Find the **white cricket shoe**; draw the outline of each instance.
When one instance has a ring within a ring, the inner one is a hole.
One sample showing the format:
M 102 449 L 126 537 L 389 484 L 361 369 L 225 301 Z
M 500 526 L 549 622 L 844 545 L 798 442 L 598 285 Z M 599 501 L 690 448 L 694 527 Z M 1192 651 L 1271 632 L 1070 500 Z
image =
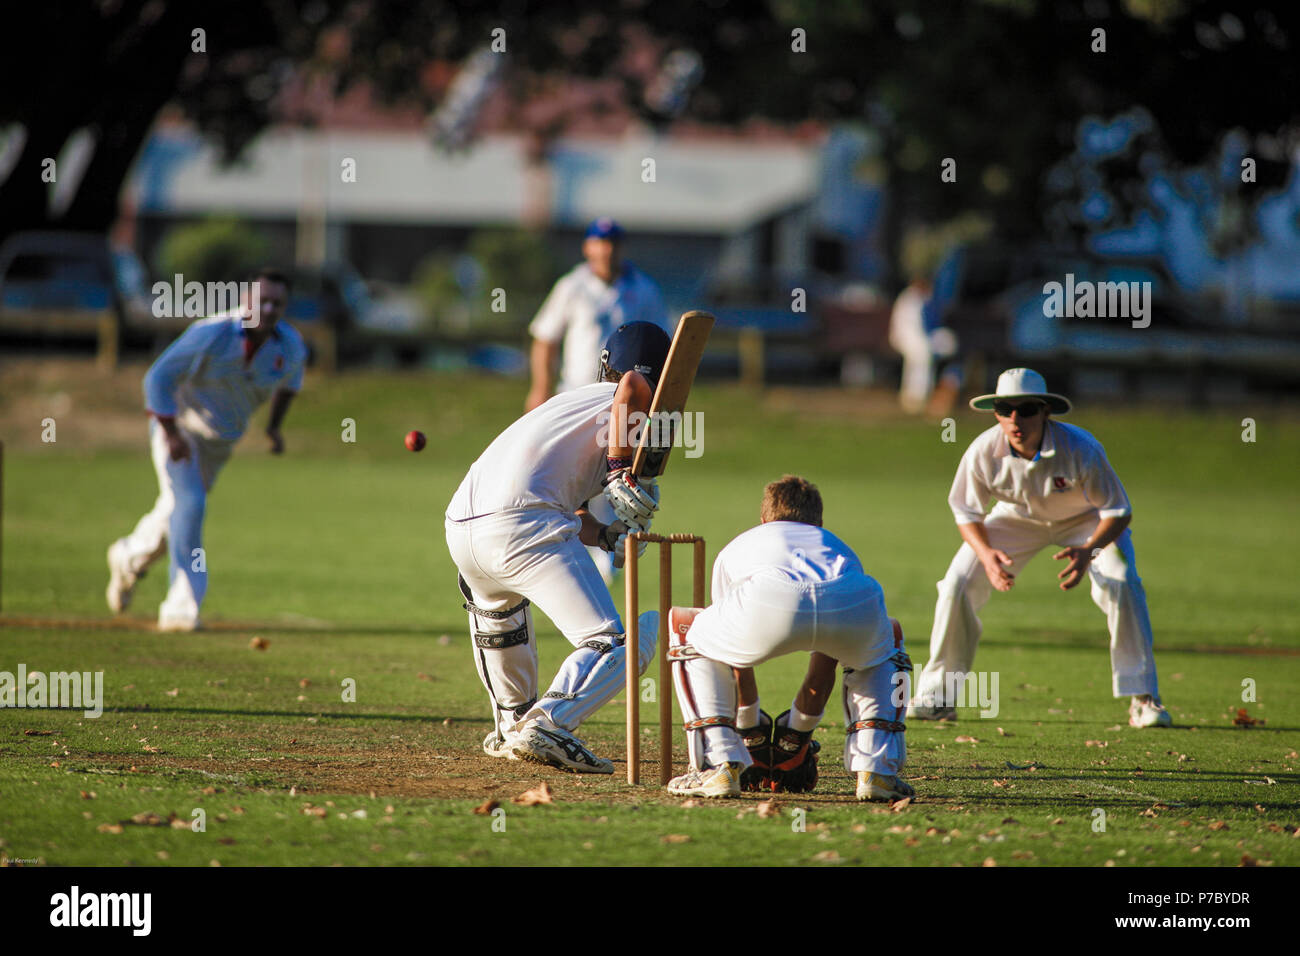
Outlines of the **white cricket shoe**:
M 861 801 L 891 801 L 915 796 L 915 790 L 898 776 L 879 774 L 869 771 L 859 771 L 856 792 L 857 799 Z
M 492 757 L 514 760 L 520 759 L 511 751 L 508 738 L 501 736 L 494 730 L 484 738 L 482 746 L 485 754 Z
M 114 613 L 120 613 L 128 608 L 131 602 L 134 588 L 140 576 L 131 571 L 125 553 L 125 545 L 123 540 L 119 539 L 110 546 L 107 552 L 107 560 L 110 573 L 110 581 L 106 590 L 106 600 L 109 607 Z
M 507 745 L 517 758 L 545 764 L 572 772 L 585 773 L 612 774 L 614 769 L 612 761 L 597 756 L 588 749 L 582 741 L 562 730 L 534 725 L 514 735 L 508 740 Z
M 1136 728 L 1165 727 L 1172 727 L 1172 718 L 1159 700 L 1151 694 L 1132 696 L 1129 713 L 1129 725 Z
M 158 628 L 159 632 L 180 633 L 185 633 L 197 631 L 202 627 L 198 618 L 180 615 L 171 614 L 161 610 L 158 622 Z
M 724 798 L 737 797 L 741 794 L 740 778 L 744 768 L 743 764 L 735 762 L 729 762 L 702 770 L 692 770 L 685 774 L 674 778 L 667 785 L 667 792 L 681 796 L 696 796 L 710 798 Z
M 926 704 L 920 697 L 911 699 L 907 707 L 905 719 L 920 720 L 957 720 L 956 707 L 931 704 Z

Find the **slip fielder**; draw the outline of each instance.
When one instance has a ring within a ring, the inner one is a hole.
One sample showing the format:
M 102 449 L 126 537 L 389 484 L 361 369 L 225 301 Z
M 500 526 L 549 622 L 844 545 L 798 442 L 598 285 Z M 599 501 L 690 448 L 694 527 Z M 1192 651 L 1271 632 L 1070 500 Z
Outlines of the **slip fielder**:
M 667 333 L 649 322 L 624 324 L 611 335 L 601 355 L 599 381 L 561 393 L 521 417 L 493 441 L 472 466 L 446 510 L 446 539 L 467 609 L 476 667 L 493 709 L 494 728 L 482 743 L 488 756 L 533 760 L 575 772 L 612 773 L 613 763 L 592 753 L 574 734 L 581 723 L 624 687 L 625 675 L 624 628 L 607 587 L 584 546 L 597 546 L 610 553 L 622 548 L 629 527 L 646 531 L 659 502 L 655 479 L 636 480 L 632 475 L 627 416 L 648 410 L 671 345 Z M 530 605 L 541 607 L 573 647 L 548 691 L 538 697 L 538 652 Z M 638 673 L 654 656 L 658 613 L 648 612 L 639 619 Z M 601 496 L 609 502 L 618 519 L 605 524 L 591 515 L 588 503 Z
M 110 609 L 117 613 L 129 607 L 134 587 L 152 563 L 166 552 L 169 558 L 169 589 L 158 614 L 160 631 L 193 631 L 200 626 L 199 612 L 207 589 L 207 557 L 201 546 L 207 495 L 257 407 L 272 397 L 272 406 L 266 431 L 274 455 L 284 451 L 280 427 L 293 397 L 302 387 L 307 350 L 297 330 L 281 321 L 290 291 L 288 279 L 275 269 L 263 269 L 254 276 L 257 298 L 245 297 L 238 312 L 196 321 L 158 357 L 145 376 L 143 386 L 149 416 L 152 455 L 160 490 L 153 509 L 140 519 L 131 534 L 114 542 L 108 550 L 110 580 L 105 596 Z M 255 300 L 259 314 L 250 312 Z
M 1153 651 L 1153 638 L 1144 589 L 1138 575 L 1130 530 L 1132 506 L 1099 441 L 1082 428 L 1053 420 L 1050 415 L 1070 412 L 1071 404 L 1064 396 L 1047 392 L 1043 377 L 1031 369 L 1015 368 L 1000 374 L 995 393 L 970 400 L 971 408 L 995 413 L 996 424 L 977 437 L 962 457 L 948 500 L 964 542 L 938 587 L 929 661 L 918 678 L 916 695 L 909 705 L 908 717 L 919 719 L 955 719 L 955 701 L 945 695 L 946 675 L 970 673 L 982 628 L 978 614 L 993 590 L 1011 591 L 1018 574 L 1037 552 L 1052 544 L 1061 547 L 1052 558 L 1069 562 L 1058 576 L 1065 591 L 1090 577 L 1092 601 L 1106 614 L 1109 631 L 1114 697 L 1131 696 L 1129 725 L 1140 728 L 1171 725 L 1171 718 L 1160 701 Z

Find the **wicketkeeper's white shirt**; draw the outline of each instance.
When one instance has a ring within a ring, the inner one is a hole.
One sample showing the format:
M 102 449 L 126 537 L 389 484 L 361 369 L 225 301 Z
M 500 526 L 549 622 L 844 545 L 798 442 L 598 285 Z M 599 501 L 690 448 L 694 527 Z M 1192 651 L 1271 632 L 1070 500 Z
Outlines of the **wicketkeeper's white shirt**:
M 712 580 L 712 600 L 718 604 L 732 591 L 756 574 L 778 574 L 796 584 L 820 583 L 838 579 L 851 573 L 864 574 L 860 561 L 847 545 L 824 528 L 796 521 L 774 521 L 761 524 L 739 535 L 720 551 L 715 561 Z
M 242 436 L 254 411 L 276 390 L 300 391 L 308 352 L 298 331 L 281 320 L 249 361 L 245 357 L 243 326 L 240 315 L 220 315 L 195 322 L 156 359 L 143 380 L 146 406 L 154 415 L 175 417 L 179 426 L 209 440 L 236 441 Z
M 606 462 L 609 413 L 617 386 L 613 383 L 594 383 L 558 395 L 523 416 L 501 433 L 473 464 L 455 494 L 445 515 L 454 522 L 507 511 L 537 508 L 557 509 L 569 517 L 589 499 L 601 493 L 607 470 Z
M 586 263 L 581 263 L 558 280 L 530 325 L 530 334 L 536 339 L 551 343 L 562 343 L 560 390 L 572 389 L 595 381 L 598 376 L 601 351 L 610 334 L 623 324 L 634 321 L 648 321 L 658 325 L 671 335 L 674 330 L 669 326 L 666 308 L 657 285 L 643 272 L 630 263 L 624 263 L 621 273 L 611 285 L 596 276 Z
M 956 523 L 982 523 L 991 505 L 1026 519 L 1043 522 L 1066 522 L 1093 511 L 1103 518 L 1128 515 L 1132 510 L 1124 489 L 1099 442 L 1083 428 L 1049 419 L 1038 455 L 1031 460 L 1020 457 L 1012 449 L 998 424 L 978 435 L 962 457 L 948 498 Z

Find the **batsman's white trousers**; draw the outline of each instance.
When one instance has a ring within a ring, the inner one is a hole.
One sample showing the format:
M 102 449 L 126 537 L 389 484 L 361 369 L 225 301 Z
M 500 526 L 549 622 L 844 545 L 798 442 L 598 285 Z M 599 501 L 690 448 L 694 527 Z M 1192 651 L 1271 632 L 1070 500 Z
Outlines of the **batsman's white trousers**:
M 785 654 L 817 651 L 838 661 L 843 668 L 845 718 L 849 728 L 862 723 L 861 729 L 846 734 L 844 763 L 850 773 L 865 770 L 894 776 L 901 771 L 907 753 L 901 727 L 908 693 L 903 642 L 896 643 L 879 584 L 865 575 L 855 574 L 820 583 L 797 582 L 776 571 L 754 576 L 696 616 L 685 639 L 703 658 L 686 659 L 678 684 L 680 704 L 687 721 L 714 716 L 736 716 L 736 684 L 730 668 L 752 667 Z M 705 729 L 702 758 L 711 765 L 729 761 L 750 765 L 751 759 L 737 731 L 719 725 Z M 898 724 L 898 730 L 885 729 L 884 723 Z
M 190 447 L 190 458 L 179 462 L 171 460 L 165 433 L 155 420 L 150 422 L 151 453 L 159 484 L 159 494 L 151 511 L 140 519 L 132 532 L 124 539 L 127 564 L 136 575 L 142 573 L 166 550 L 169 556 L 169 588 L 159 615 L 196 621 L 207 587 L 206 553 L 202 552 L 202 530 L 207 496 L 219 472 L 231 455 L 233 442 L 205 439 L 183 429 L 179 431 Z
M 1130 530 L 1126 529 L 1117 540 L 1097 554 L 1088 567 L 1093 602 L 1106 614 L 1109 631 L 1113 692 L 1116 697 L 1159 693 L 1153 651 L 1153 638 L 1145 593 L 1137 571 Z M 944 675 L 949 672 L 971 673 L 982 628 L 978 613 L 988 600 L 993 588 L 973 549 L 964 542 L 940 582 L 930 645 L 930 658 L 917 681 L 917 697 L 929 705 L 950 706 L 956 702 L 945 700 Z M 990 546 L 1006 552 L 1014 562 L 1007 570 L 1018 578 L 1030 559 L 1045 547 L 1076 547 L 1085 544 L 1101 520 L 1096 513 L 1087 513 L 1071 521 L 1051 523 L 1025 519 L 999 503 L 984 521 Z
M 575 648 L 560 669 L 549 690 L 511 726 L 498 726 L 498 732 L 516 731 L 540 719 L 570 732 L 623 688 L 625 655 L 623 644 L 624 629 L 607 586 L 577 536 L 580 520 L 556 509 L 534 508 L 496 513 L 445 524 L 449 552 L 479 609 L 496 613 L 518 606 L 524 598 L 542 610 Z M 535 647 L 485 653 L 482 664 L 490 697 L 494 693 L 487 680 L 515 688 L 524 701 L 536 696 L 537 658 Z M 658 626 L 641 627 L 637 670 L 643 670 L 653 656 Z

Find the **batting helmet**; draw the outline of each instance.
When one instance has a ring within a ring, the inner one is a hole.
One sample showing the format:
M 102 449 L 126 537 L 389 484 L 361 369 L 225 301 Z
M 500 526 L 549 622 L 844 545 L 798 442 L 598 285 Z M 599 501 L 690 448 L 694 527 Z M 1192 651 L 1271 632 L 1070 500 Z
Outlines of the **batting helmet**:
M 672 342 L 663 329 L 651 322 L 637 321 L 623 324 L 610 335 L 601 354 L 599 381 L 618 381 L 627 371 L 634 370 L 645 376 L 653 386 L 657 385 Z

